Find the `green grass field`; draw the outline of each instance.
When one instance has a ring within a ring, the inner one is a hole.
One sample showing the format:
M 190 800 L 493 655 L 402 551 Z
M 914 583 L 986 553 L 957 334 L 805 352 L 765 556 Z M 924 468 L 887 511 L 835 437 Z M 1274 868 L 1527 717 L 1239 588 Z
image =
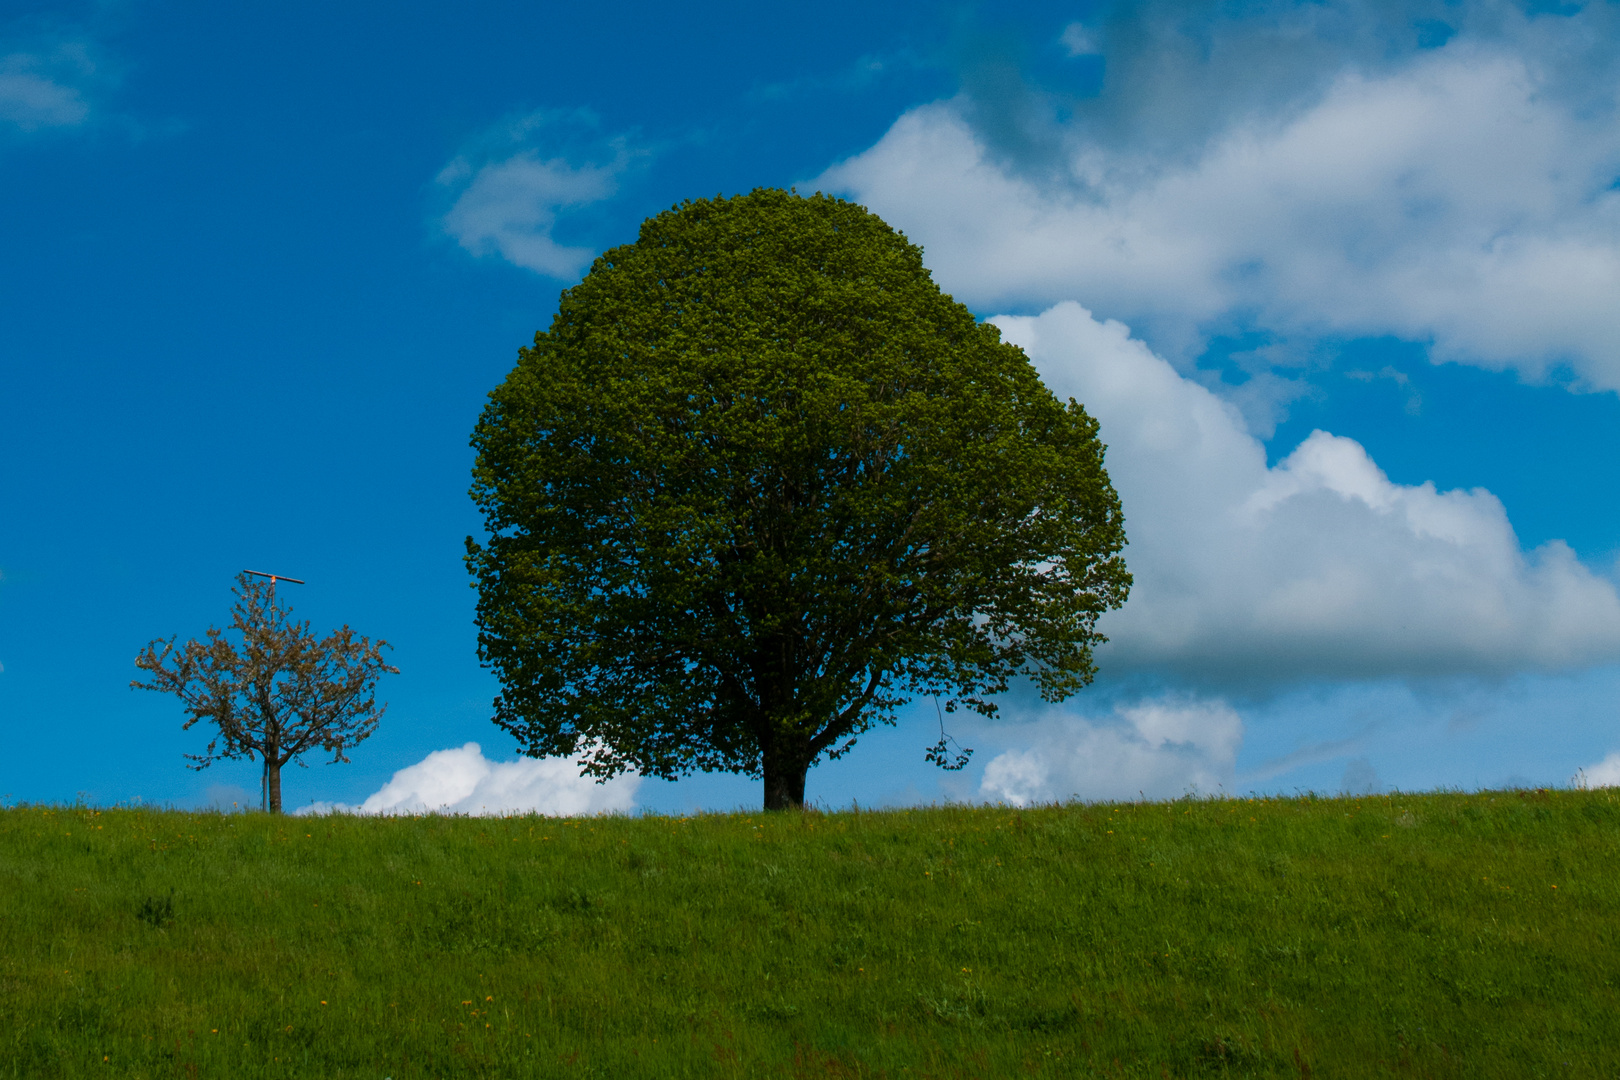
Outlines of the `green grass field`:
M 1616 1077 L 1620 1066 L 1620 793 L 1526 791 L 1049 807 L 584 819 L 294 818 L 65 807 L 0 810 L 0 1077 L 924 1077 L 1251 1076 Z

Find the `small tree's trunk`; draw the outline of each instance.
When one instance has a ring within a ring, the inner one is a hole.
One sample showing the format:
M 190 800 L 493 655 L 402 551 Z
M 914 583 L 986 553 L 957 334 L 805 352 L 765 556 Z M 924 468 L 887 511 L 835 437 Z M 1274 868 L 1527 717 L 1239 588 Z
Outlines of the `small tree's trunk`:
M 779 757 L 767 755 L 764 762 L 764 809 L 768 811 L 775 810 L 803 809 L 806 776 L 808 764 L 800 760 L 783 760 Z
M 280 773 L 281 765 L 272 757 L 267 757 L 265 761 L 269 808 L 269 812 L 273 814 L 280 814 L 282 810 L 282 802 Z

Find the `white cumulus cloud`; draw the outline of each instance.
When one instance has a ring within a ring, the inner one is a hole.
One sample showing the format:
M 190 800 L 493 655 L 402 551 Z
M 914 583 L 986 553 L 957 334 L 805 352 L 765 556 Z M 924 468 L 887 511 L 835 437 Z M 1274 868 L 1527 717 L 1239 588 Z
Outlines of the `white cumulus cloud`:
M 1231 787 L 1244 728 L 1240 716 L 1223 701 L 1166 699 L 1120 707 L 1113 723 L 1094 723 L 1053 709 L 1026 729 L 1030 745 L 1001 753 L 987 764 L 980 788 L 981 797 L 1018 806 L 1076 798 L 1087 801 L 1110 801 L 1175 797 L 1190 793 L 1212 794 Z
M 1620 787 L 1620 751 L 1608 755 L 1601 761 L 1579 771 L 1576 778 L 1579 786 L 1589 788 Z
M 1566 364 L 1590 387 L 1620 389 L 1620 129 L 1613 78 L 1593 76 L 1598 98 L 1565 92 L 1558 78 L 1577 61 L 1575 45 L 1598 28 L 1569 19 L 1521 26 L 1517 37 L 1460 36 L 1385 64 L 1345 58 L 1326 83 L 1302 80 L 1263 112 L 1234 90 L 1226 101 L 1213 86 L 1206 129 L 1165 146 L 1152 122 L 1174 129 L 1194 107 L 1155 109 L 1153 93 L 1138 85 L 1144 117 L 1087 115 L 1040 132 L 1048 155 L 1036 164 L 996 147 L 997 130 L 970 97 L 922 106 L 903 115 L 874 147 L 822 174 L 821 187 L 850 193 L 923 245 L 941 285 L 972 306 L 1007 309 L 1071 299 L 1137 326 L 1178 362 L 1214 329 L 1244 324 L 1290 340 L 1386 334 L 1431 343 L 1434 357 L 1520 371 L 1533 379 Z
M 1100 623 L 1112 640 L 1098 655 L 1106 669 L 1159 669 L 1203 685 L 1289 683 L 1321 677 L 1355 679 L 1568 669 L 1620 659 L 1620 599 L 1612 582 L 1586 568 L 1559 540 L 1524 552 L 1499 500 L 1484 489 L 1439 491 L 1431 484 L 1392 483 L 1355 441 L 1317 430 L 1274 467 L 1233 406 L 1179 373 L 1116 321 L 1099 321 L 1077 303 L 1066 301 L 1035 317 L 997 317 L 1006 338 L 1023 346 L 1053 392 L 1080 400 L 1100 422 L 1110 476 L 1121 496 L 1130 543 L 1125 557 L 1136 578 L 1130 601 Z
M 573 816 L 633 810 L 640 777 L 629 773 L 601 783 L 580 774 L 579 760 L 566 758 L 521 758 L 506 763 L 486 760 L 478 743 L 470 742 L 458 748 L 435 751 L 415 765 L 399 770 L 385 786 L 358 805 L 317 802 L 299 813 L 340 812 L 370 814 L 438 813 L 484 815 L 535 813 L 557 816 Z

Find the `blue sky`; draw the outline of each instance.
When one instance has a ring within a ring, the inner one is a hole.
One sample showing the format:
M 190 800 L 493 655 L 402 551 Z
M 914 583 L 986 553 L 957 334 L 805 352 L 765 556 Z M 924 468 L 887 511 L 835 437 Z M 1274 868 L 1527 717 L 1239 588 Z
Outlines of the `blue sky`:
M 999 723 L 952 727 L 978 753 L 963 774 L 941 774 L 921 757 L 938 732 L 931 702 L 811 774 L 808 795 L 829 805 L 1350 789 L 1620 781 L 1620 160 L 1620 6 L 1603 3 L 823 5 L 812 12 L 745 5 L 217 5 L 133 3 L 6 5 L 0 24 L 0 789 L 11 801 L 134 799 L 194 806 L 257 797 L 253 765 L 184 769 L 202 742 L 174 701 L 127 689 L 144 642 L 224 622 L 232 576 L 245 566 L 306 578 L 285 593 L 318 630 L 344 623 L 395 644 L 388 717 L 349 764 L 288 772 L 287 803 L 694 809 L 756 804 L 756 783 L 728 776 L 579 786 L 555 763 L 512 764 L 513 743 L 487 720 L 495 683 L 478 665 L 461 540 L 480 526 L 468 498 L 468 437 L 483 400 L 591 257 L 679 199 L 793 184 L 858 199 L 916 240 L 942 286 L 1024 345 L 1050 385 L 1098 414 L 1127 516 L 1137 593 L 1110 621 L 1098 684 L 1057 710 L 1013 691 Z

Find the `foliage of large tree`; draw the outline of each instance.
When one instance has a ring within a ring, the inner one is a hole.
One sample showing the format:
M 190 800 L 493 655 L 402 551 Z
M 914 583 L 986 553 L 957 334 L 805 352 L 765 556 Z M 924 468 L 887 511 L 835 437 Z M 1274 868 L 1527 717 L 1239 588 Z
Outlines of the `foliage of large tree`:
M 1106 475 L 1096 421 L 1046 390 L 1024 353 L 937 288 L 917 248 L 864 208 L 833 198 L 762 189 L 745 196 L 688 202 L 644 222 L 637 241 L 602 254 L 491 398 L 476 429 L 473 497 L 486 516 L 487 541 L 467 540 L 469 567 L 477 579 L 480 656 L 501 678 L 494 719 L 535 756 L 583 753 L 587 772 L 604 778 L 629 769 L 667 779 L 698 769 L 762 775 L 766 808 L 802 806 L 806 771 L 821 757 L 837 758 L 912 695 L 942 695 L 987 715 L 1014 676 L 1030 674 L 1047 700 L 1061 700 L 1091 681 L 1097 617 L 1127 597 L 1121 507 Z
M 399 673 L 381 658 L 387 643 L 356 636 L 346 625 L 323 639 L 316 639 L 308 622 L 291 623 L 289 607 L 275 603 L 271 584 L 243 574 L 237 577 L 231 629 L 240 639 L 240 649 L 225 637 L 225 631 L 210 626 L 203 642 L 193 639 L 178 647 L 175 638 L 153 640 L 136 659 L 136 666 L 150 675 L 145 681 L 132 680 L 131 687 L 176 694 L 190 715 L 183 730 L 207 719 L 218 728 L 204 755 L 186 755 L 199 770 L 223 759 L 263 760 L 269 811 L 282 812 L 280 770 L 315 748 L 333 754 L 332 762 L 348 762 L 345 752 L 372 734 L 387 706 L 376 702 L 375 686 L 382 673 Z

